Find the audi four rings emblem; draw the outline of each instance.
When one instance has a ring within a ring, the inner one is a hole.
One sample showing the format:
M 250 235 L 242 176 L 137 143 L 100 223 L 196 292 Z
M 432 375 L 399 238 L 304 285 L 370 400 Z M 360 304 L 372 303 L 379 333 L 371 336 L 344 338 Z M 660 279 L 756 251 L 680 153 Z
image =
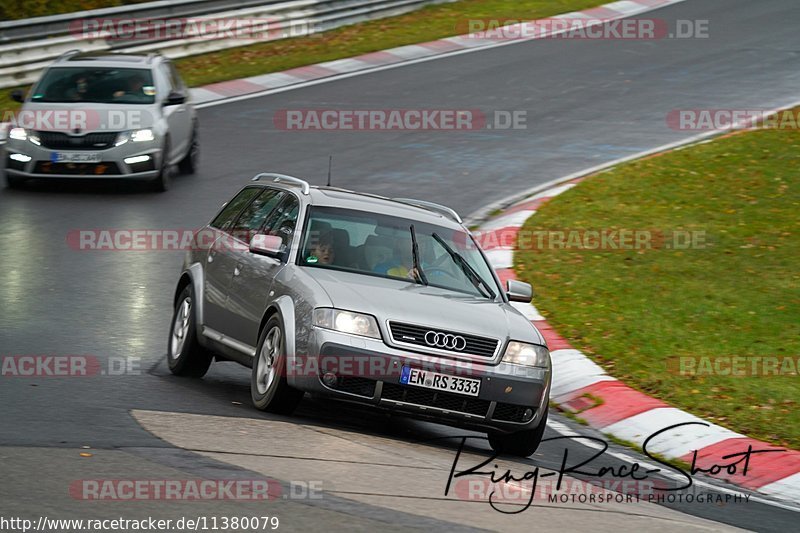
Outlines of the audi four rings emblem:
M 433 331 L 429 331 L 425 334 L 424 341 L 430 346 L 451 350 L 462 351 L 466 348 L 466 341 L 464 337 Z

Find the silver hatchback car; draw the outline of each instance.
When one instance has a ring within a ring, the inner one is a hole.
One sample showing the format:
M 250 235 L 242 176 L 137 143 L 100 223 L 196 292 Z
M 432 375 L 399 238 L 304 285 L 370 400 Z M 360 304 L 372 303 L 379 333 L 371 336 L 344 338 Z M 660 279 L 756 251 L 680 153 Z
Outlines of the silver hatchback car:
M 18 90 L 11 96 L 23 104 L 10 130 L 3 150 L 7 185 L 13 187 L 28 179 L 65 178 L 118 178 L 150 181 L 157 191 L 168 189 L 172 169 L 176 166 L 184 173 L 194 173 L 198 163 L 199 151 L 197 115 L 189 99 L 189 92 L 169 59 L 156 54 L 143 55 L 98 53 L 81 53 L 77 50 L 66 53 L 48 67 L 26 97 Z
M 537 449 L 546 425 L 551 378 L 551 356 L 540 332 L 510 302 L 530 302 L 531 286 L 510 280 L 504 289 L 472 235 L 453 210 L 426 201 L 387 198 L 329 187 L 316 187 L 294 177 L 261 173 L 228 202 L 207 226 L 196 232 L 174 295 L 174 313 L 168 346 L 168 364 L 174 375 L 204 376 L 213 359 L 236 361 L 251 368 L 251 397 L 256 408 L 282 414 L 292 413 L 305 392 L 357 402 L 485 432 L 494 450 L 527 457 Z

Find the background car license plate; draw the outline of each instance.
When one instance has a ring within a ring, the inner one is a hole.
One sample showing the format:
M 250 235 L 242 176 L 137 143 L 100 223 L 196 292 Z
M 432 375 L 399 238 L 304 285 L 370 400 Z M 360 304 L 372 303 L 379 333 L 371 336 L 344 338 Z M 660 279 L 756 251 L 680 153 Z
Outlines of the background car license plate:
M 100 154 L 92 152 L 53 152 L 51 156 L 51 162 L 63 162 L 86 163 L 99 163 L 101 160 Z
M 400 384 L 409 385 L 471 396 L 478 396 L 481 383 L 480 379 L 458 377 L 404 366 L 400 378 Z

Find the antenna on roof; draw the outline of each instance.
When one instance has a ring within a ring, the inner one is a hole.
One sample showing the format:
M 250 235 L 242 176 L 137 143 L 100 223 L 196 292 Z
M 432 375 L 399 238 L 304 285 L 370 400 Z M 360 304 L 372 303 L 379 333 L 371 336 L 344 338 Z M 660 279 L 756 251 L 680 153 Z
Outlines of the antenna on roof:
M 331 185 L 331 177 L 332 163 L 333 157 L 331 154 L 329 157 L 329 164 L 328 173 L 327 186 L 330 187 Z

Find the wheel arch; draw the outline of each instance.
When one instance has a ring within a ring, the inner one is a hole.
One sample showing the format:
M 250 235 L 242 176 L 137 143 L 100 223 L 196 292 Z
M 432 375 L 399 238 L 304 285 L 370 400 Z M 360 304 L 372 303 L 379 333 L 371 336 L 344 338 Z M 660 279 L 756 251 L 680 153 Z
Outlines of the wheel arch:
M 265 311 L 259 327 L 259 338 L 260 338 L 264 328 L 271 317 L 278 315 L 279 318 L 283 325 L 283 329 L 285 346 L 287 356 L 286 360 L 287 370 L 287 380 L 290 385 L 294 385 L 294 372 L 289 372 L 288 369 L 292 368 L 295 363 L 296 350 L 295 335 L 296 330 L 295 323 L 295 308 L 294 303 L 289 296 L 283 295 L 270 304 Z

